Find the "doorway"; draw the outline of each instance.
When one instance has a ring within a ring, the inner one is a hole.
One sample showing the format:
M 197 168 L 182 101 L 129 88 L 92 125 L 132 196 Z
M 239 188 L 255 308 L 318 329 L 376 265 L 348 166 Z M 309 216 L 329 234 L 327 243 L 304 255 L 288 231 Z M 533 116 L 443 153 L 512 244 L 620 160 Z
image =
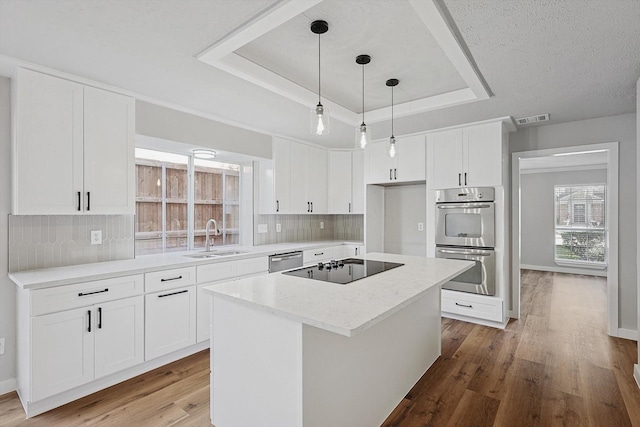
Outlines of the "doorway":
M 584 167 L 583 159 L 592 154 L 600 153 L 606 168 L 606 205 L 605 209 L 607 221 L 605 237 L 608 262 L 606 274 L 607 282 L 607 329 L 610 336 L 619 337 L 619 316 L 618 311 L 619 301 L 618 278 L 618 196 L 618 142 L 597 144 L 512 153 L 512 275 L 511 306 L 510 315 L 514 318 L 520 318 L 521 263 L 522 259 L 522 177 L 524 168 L 536 162 L 543 166 L 545 159 L 553 159 L 564 158 L 569 166 L 572 160 L 575 167 Z

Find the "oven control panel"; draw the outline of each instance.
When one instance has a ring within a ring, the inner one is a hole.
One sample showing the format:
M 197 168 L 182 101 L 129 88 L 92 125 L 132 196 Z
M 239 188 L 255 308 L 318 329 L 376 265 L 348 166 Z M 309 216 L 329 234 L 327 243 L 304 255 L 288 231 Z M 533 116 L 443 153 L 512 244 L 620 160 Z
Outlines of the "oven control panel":
M 467 188 L 461 188 L 438 190 L 435 193 L 436 203 L 474 202 L 475 201 L 494 201 L 495 197 L 495 189 L 492 187 L 469 187 Z

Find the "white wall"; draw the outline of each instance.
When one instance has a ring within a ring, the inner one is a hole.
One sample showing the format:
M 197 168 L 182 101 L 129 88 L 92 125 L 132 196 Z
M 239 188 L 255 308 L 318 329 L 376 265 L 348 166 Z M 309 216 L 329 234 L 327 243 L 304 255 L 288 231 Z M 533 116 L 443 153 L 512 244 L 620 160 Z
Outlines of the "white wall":
M 619 240 L 619 328 L 634 330 L 638 327 L 637 267 L 637 221 L 636 210 L 637 188 L 636 179 L 637 157 L 636 113 L 551 125 L 530 127 L 509 135 L 509 148 L 511 153 L 516 152 L 619 141 L 619 227 L 620 231 Z
M 555 256 L 554 189 L 554 185 L 581 184 L 606 184 L 606 169 L 556 172 L 529 173 L 521 174 L 520 180 L 521 196 L 521 264 L 528 266 L 534 266 L 553 269 L 561 269 L 554 261 Z M 606 270 L 599 270 L 571 268 L 572 272 L 587 274 L 598 272 L 604 274 Z
M 4 355 L 0 356 L 0 395 L 15 388 L 16 367 L 15 354 L 16 343 L 15 338 L 15 287 L 8 277 L 8 217 L 11 206 L 11 181 L 10 177 L 11 165 L 11 126 L 10 101 L 11 83 L 9 79 L 0 77 L 0 336 L 6 339 Z
M 426 256 L 426 234 L 424 226 L 426 222 L 426 184 L 416 185 L 390 186 L 385 188 L 384 236 L 384 252 L 407 255 Z M 418 227 L 419 222 L 423 224 L 423 230 L 419 232 Z

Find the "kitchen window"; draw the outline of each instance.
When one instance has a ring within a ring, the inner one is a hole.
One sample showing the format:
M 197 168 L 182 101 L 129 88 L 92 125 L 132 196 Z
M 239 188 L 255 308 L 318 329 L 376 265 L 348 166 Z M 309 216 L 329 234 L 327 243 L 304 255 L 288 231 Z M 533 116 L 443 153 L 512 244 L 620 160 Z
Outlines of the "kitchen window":
M 205 247 L 205 225 L 209 218 L 215 219 L 221 232 L 220 236 L 211 236 L 213 246 L 239 244 L 240 186 L 239 165 L 196 159 L 190 156 L 145 149 L 136 148 L 136 214 L 135 251 L 137 255 L 176 251 L 183 251 Z
M 605 185 L 558 185 L 554 187 L 555 197 L 555 262 L 560 265 L 575 265 L 596 268 L 605 268 L 607 259 L 606 246 L 606 222 L 605 218 L 606 204 Z

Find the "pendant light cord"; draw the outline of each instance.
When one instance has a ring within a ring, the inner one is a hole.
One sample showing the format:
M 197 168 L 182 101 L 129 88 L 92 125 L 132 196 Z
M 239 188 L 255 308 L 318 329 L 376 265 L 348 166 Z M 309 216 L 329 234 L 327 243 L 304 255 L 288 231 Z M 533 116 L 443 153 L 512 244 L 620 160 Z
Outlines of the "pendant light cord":
M 394 114 L 394 86 L 392 86 L 392 103 L 391 107 L 392 111 L 391 123 L 392 127 L 392 138 L 394 135 L 394 124 L 393 120 Z
M 321 75 L 320 77 L 321 69 L 321 47 L 320 42 L 321 34 L 318 34 L 318 85 L 318 90 L 319 104 L 321 104 Z
M 362 107 L 363 125 L 365 122 L 365 65 L 363 62 L 362 67 Z

